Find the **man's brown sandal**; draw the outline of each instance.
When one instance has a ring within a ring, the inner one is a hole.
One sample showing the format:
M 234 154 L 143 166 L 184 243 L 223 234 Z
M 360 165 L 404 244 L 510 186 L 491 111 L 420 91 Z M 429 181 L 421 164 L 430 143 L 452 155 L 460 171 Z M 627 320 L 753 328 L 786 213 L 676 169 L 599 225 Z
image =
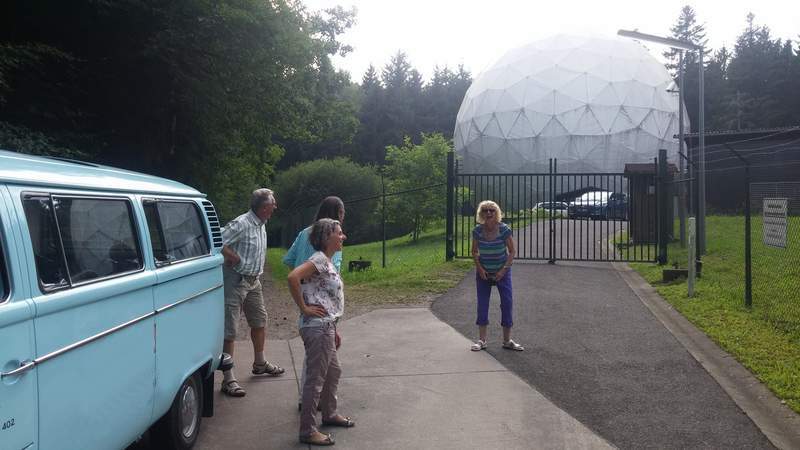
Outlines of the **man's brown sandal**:
M 324 436 L 324 438 L 315 437 L 314 434 L 307 436 L 301 436 L 299 439 L 301 443 L 319 446 L 330 446 L 335 444 L 332 434 L 318 432 L 315 436 Z
M 350 417 L 346 417 L 339 415 L 335 417 L 327 420 L 322 420 L 322 425 L 327 426 L 333 426 L 347 428 L 355 427 L 355 423 Z
M 221 388 L 221 392 L 229 396 L 234 397 L 244 397 L 246 394 L 245 390 L 238 384 L 237 380 L 230 380 L 227 382 L 223 382 Z

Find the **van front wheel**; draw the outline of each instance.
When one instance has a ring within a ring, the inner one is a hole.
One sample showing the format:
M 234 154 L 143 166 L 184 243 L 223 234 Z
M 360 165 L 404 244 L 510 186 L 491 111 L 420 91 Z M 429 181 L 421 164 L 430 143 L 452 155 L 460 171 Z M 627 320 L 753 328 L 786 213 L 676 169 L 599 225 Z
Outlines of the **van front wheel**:
M 190 449 L 197 439 L 202 415 L 203 393 L 202 385 L 199 374 L 195 373 L 183 382 L 169 410 L 156 424 L 153 431 L 157 442 L 164 448 L 175 449 Z

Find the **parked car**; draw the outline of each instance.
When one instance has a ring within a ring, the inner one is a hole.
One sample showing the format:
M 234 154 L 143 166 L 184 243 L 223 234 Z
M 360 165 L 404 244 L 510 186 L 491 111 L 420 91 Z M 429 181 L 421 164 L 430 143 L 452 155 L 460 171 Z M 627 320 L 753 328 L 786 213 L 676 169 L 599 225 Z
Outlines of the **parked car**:
M 573 219 L 590 218 L 594 218 L 598 217 L 599 211 L 599 206 L 607 202 L 611 192 L 605 191 L 591 191 L 583 194 L 575 199 L 569 204 L 568 211 L 568 218 Z
M 568 204 L 564 202 L 539 202 L 534 206 L 533 210 L 537 215 L 551 212 L 555 215 L 567 215 L 568 209 Z
M 628 220 L 628 199 L 626 194 L 622 193 L 612 193 L 608 198 L 607 202 L 599 205 L 597 216 L 607 220 Z
M 628 208 L 627 195 L 623 193 L 617 193 L 606 191 L 592 191 L 584 194 L 574 200 L 569 206 L 568 218 L 576 219 L 584 218 L 610 220 L 627 220 L 628 214 Z
M 213 372 L 221 364 L 223 335 L 222 239 L 215 209 L 200 191 L 173 181 L 114 168 L 0 151 L 0 396 L 0 449 L 98 449 L 125 448 L 150 428 L 157 448 L 190 448 L 199 434 L 201 418 L 213 413 Z

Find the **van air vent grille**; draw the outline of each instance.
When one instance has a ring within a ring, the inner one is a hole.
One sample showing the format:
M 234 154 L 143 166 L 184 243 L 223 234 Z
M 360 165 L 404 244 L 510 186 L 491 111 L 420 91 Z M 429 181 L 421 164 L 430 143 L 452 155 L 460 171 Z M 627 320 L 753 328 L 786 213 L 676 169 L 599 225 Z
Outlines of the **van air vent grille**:
M 219 219 L 215 209 L 212 203 L 206 199 L 202 203 L 203 203 L 204 210 L 209 222 L 211 230 L 212 238 L 212 243 L 214 248 L 221 248 L 223 244 L 222 239 L 221 229 Z

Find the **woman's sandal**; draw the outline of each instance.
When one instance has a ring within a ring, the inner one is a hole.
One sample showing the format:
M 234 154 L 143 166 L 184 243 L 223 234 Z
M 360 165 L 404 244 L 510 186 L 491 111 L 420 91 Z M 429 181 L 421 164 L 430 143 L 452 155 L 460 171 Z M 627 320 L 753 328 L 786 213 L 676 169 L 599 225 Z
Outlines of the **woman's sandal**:
M 333 426 L 346 428 L 350 428 L 355 426 L 355 422 L 349 417 L 345 417 L 340 415 L 338 415 L 333 418 L 327 420 L 323 420 L 322 423 L 323 426 Z
M 334 445 L 335 442 L 332 434 L 318 432 L 316 436 L 322 435 L 325 438 L 314 437 L 314 434 L 307 436 L 301 436 L 299 439 L 301 443 L 319 446 L 327 446 Z
M 268 362 L 264 362 L 263 364 L 254 363 L 252 367 L 252 374 L 256 375 L 260 375 L 265 374 L 272 376 L 277 376 L 282 375 L 285 371 L 282 367 Z
M 230 380 L 222 383 L 221 392 L 229 396 L 234 397 L 243 397 L 246 395 L 246 391 L 239 385 L 237 380 Z

